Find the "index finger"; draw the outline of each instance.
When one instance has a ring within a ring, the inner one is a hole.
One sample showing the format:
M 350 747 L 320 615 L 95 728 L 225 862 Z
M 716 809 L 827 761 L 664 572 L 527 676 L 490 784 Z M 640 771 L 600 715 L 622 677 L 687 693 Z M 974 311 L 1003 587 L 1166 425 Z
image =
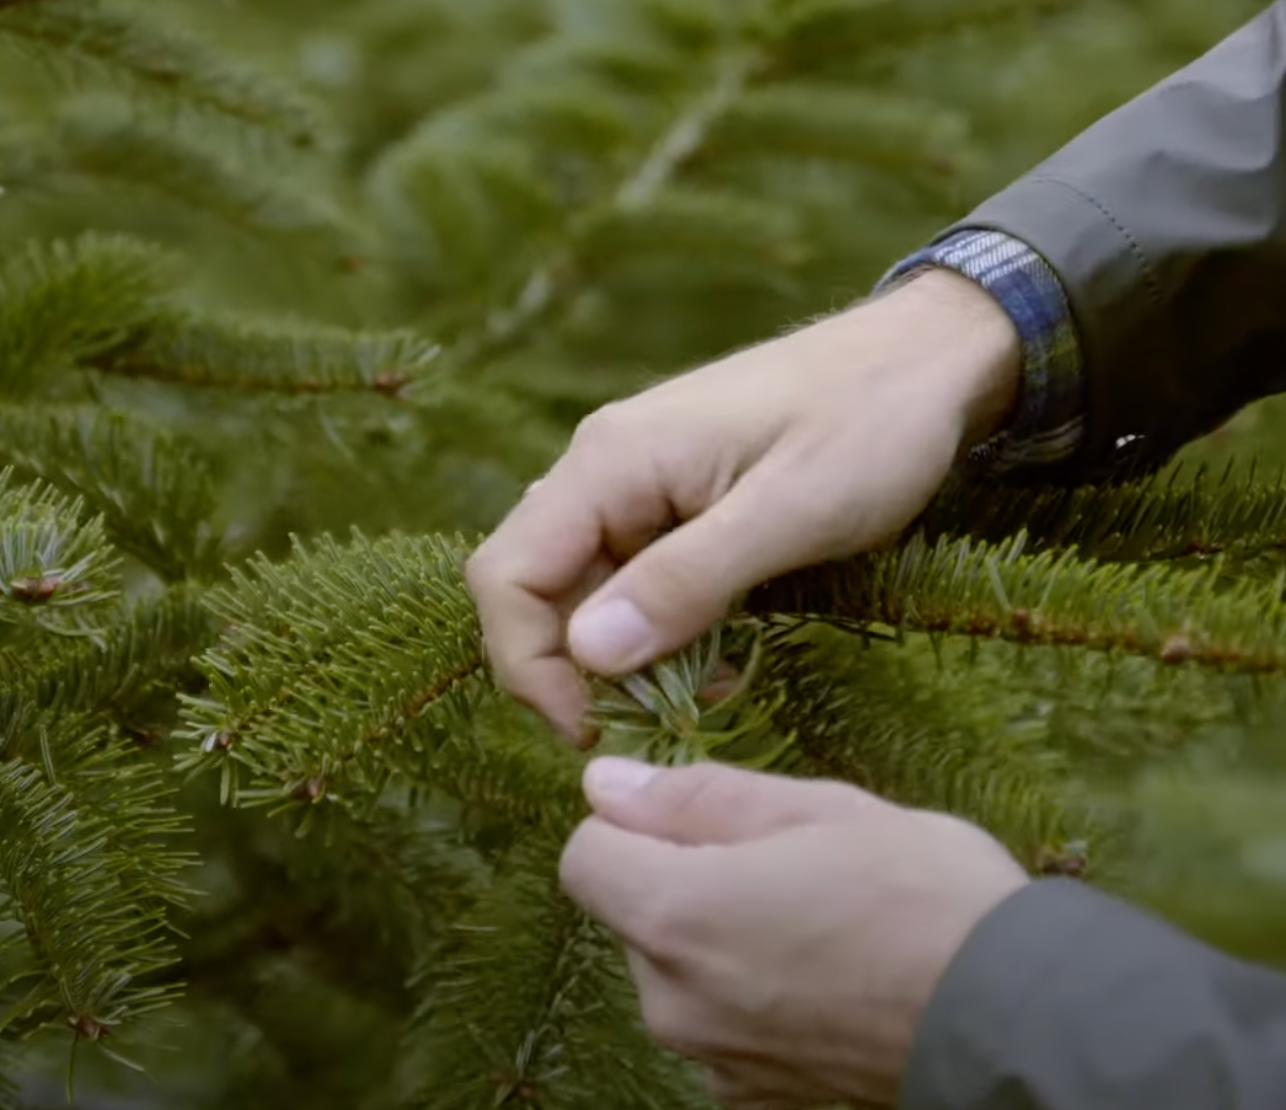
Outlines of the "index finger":
M 670 515 L 669 503 L 662 491 L 645 483 L 653 468 L 632 463 L 623 447 L 614 457 L 585 458 L 585 452 L 571 451 L 532 489 L 470 559 L 465 574 L 477 604 L 490 663 L 500 684 L 520 701 L 538 710 L 567 737 L 582 745 L 591 742 L 583 721 L 589 695 L 566 649 L 566 622 L 569 608 L 600 585 L 614 571 L 617 559 L 626 558 L 647 543 Z

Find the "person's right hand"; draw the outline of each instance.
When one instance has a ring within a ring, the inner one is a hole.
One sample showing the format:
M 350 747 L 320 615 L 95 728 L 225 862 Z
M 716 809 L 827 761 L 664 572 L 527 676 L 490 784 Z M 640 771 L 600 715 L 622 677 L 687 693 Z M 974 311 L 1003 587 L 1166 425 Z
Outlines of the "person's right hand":
M 580 425 L 567 452 L 469 559 L 466 578 L 477 602 L 489 659 L 499 683 L 581 745 L 592 741 L 583 722 L 589 695 L 574 664 L 601 675 L 627 674 L 691 642 L 728 611 L 736 596 L 782 574 L 878 546 L 897 535 L 923 511 L 963 450 L 992 432 L 1013 405 L 1018 383 L 1019 341 L 1015 328 L 991 296 L 967 279 L 940 269 L 836 316 L 680 376 L 594 413 Z

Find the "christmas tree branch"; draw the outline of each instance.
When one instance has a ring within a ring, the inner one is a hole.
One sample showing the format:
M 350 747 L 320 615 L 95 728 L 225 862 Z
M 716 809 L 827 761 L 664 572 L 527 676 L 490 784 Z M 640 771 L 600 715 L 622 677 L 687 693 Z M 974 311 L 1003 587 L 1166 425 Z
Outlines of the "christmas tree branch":
M 573 215 L 545 237 L 558 240 L 530 265 L 525 252 L 515 252 L 526 269 L 509 283 L 516 292 L 502 306 L 490 308 L 451 345 L 451 363 L 463 371 L 494 360 L 524 344 L 584 287 L 583 251 L 602 253 L 614 229 L 646 223 L 649 211 L 702 146 L 713 123 L 739 98 L 760 59 L 756 48 L 743 43 L 717 54 L 706 82 L 687 92 L 669 118 L 650 136 L 635 135 L 628 125 L 627 107 L 606 83 L 600 83 L 598 96 L 587 96 L 579 74 L 563 74 L 567 90 L 543 77 L 539 84 L 520 76 L 474 106 L 473 114 L 436 123 L 393 152 L 375 175 L 383 190 L 394 196 L 409 193 L 436 160 L 450 159 L 450 172 L 459 173 L 458 143 L 438 138 L 444 128 L 474 127 L 473 142 L 503 152 L 512 146 L 514 134 L 528 144 L 549 133 L 559 145 L 575 146 L 574 134 L 633 148 L 624 172 L 595 188 L 596 198 L 578 205 Z M 433 211 L 417 213 L 421 220 L 433 221 Z M 718 219 L 717 205 L 702 208 Z M 504 196 L 514 192 L 506 180 Z M 498 164 L 511 165 L 513 155 Z
M 1242 673 L 1280 673 L 1286 670 L 1286 609 L 1280 584 L 1242 583 L 1220 590 L 1220 566 L 1184 571 L 1166 566 L 1103 564 L 1081 559 L 1074 550 L 1027 555 L 1025 534 L 993 546 L 976 540 L 940 538 L 932 544 L 917 534 L 898 548 L 786 576 L 752 593 L 749 606 L 753 613 L 798 615 L 949 635 L 962 635 L 1148 656 L 1167 664 L 1188 663 Z
M 217 507 L 212 478 L 202 459 L 186 444 L 156 430 L 137 418 L 97 408 L 0 405 L 0 463 L 8 463 L 84 499 L 86 512 L 102 515 L 108 539 L 120 550 L 135 557 L 168 581 L 209 577 L 219 569 L 220 537 L 210 523 Z
M 787 0 L 781 6 L 780 24 L 774 31 L 782 45 L 778 65 L 799 71 L 817 71 L 830 62 L 846 64 L 861 51 L 875 49 L 889 54 L 979 28 L 984 25 L 1055 15 L 1076 9 L 1076 0 L 919 0 L 915 3 L 873 3 L 869 0 Z
M 410 333 L 353 333 L 321 328 L 275 328 L 269 331 L 228 320 L 204 319 L 172 313 L 151 321 L 131 340 L 84 362 L 98 371 L 116 377 L 148 379 L 174 386 L 289 395 L 309 395 L 362 392 L 399 399 L 414 391 L 425 400 L 434 388 L 428 373 L 438 354 L 437 346 Z
M 123 199 L 155 203 L 158 196 L 247 233 L 275 239 L 294 248 L 324 249 L 335 260 L 366 253 L 357 230 L 317 186 L 283 182 L 281 168 L 247 153 L 240 155 L 172 128 L 161 128 L 132 117 L 122 121 L 95 104 L 93 116 L 82 115 L 13 134 L 0 149 L 0 162 L 8 193 L 16 197 L 26 194 L 41 198 L 80 193 L 100 198 L 106 189 L 120 189 Z
M 516 850 L 488 891 L 454 927 L 446 941 L 428 954 L 413 985 L 423 997 L 409 1035 L 426 1064 L 415 1105 L 441 1110 L 475 1110 L 512 1103 L 543 1104 L 555 1098 L 565 1110 L 597 1110 L 606 1105 L 625 1110 L 695 1110 L 706 1105 L 688 1067 L 655 1046 L 638 1019 L 637 1007 L 616 943 L 563 895 L 557 884 L 557 842 L 537 839 Z
M 796 80 L 767 84 L 745 91 L 713 127 L 703 156 L 722 159 L 739 157 L 814 158 L 904 173 L 928 168 L 940 171 L 961 158 L 968 138 L 965 118 L 938 103 L 860 89 L 838 82 Z
M 461 732 L 436 745 L 420 780 L 470 808 L 498 817 L 513 828 L 565 839 L 589 812 L 580 783 L 585 758 L 548 734 L 547 729 L 533 728 L 530 717 L 517 713 L 508 700 L 499 700 L 477 710 L 467 732 Z
M 0 629 L 6 624 L 63 635 L 98 635 L 118 599 L 119 556 L 107 542 L 101 517 L 86 519 L 81 501 L 69 500 L 41 483 L 14 487 L 11 468 L 0 472 L 0 521 L 5 523 L 0 535 Z
M 51 375 L 113 349 L 151 316 L 171 275 L 169 259 L 155 247 L 122 237 L 87 234 L 72 242 L 29 242 L 24 250 L 0 265 L 0 396 L 22 400 L 49 388 Z
M 144 710 L 156 695 L 172 698 L 174 689 L 192 685 L 197 675 L 191 656 L 211 644 L 217 636 L 217 625 L 193 589 L 180 586 L 141 600 L 121 612 L 94 638 L 42 640 L 0 650 L 0 685 L 51 711 L 106 715 L 129 727 L 133 714 Z
M 140 17 L 138 12 L 106 0 L 28 0 L 0 7 L 0 43 L 9 42 L 47 63 L 65 65 L 72 60 L 133 84 L 154 98 L 206 111 L 279 134 L 298 147 L 319 147 L 325 138 L 315 108 L 292 89 L 265 75 L 216 57 L 196 41 L 173 28 L 164 28 Z
M 788 622 L 775 629 L 759 683 L 784 692 L 775 715 L 778 728 L 795 734 L 793 750 L 828 777 L 843 779 L 904 805 L 952 812 L 985 826 L 1033 867 L 1041 853 L 1075 840 L 1090 840 L 1097 831 L 1087 812 L 1077 806 L 1071 763 L 1040 734 L 1017 726 L 1006 716 L 1015 694 L 1004 695 L 969 671 L 935 675 L 933 659 L 886 643 L 864 648 L 851 637 L 828 629 L 801 629 Z M 948 682 L 948 675 L 965 674 L 964 683 Z
M 187 897 L 177 875 L 191 862 L 164 842 L 185 825 L 166 807 L 168 789 L 155 770 L 134 762 L 122 746 L 106 744 L 98 731 L 70 719 L 53 722 L 29 717 L 24 728 L 9 721 L 0 779 L 0 818 L 7 833 L 0 844 L 0 880 L 6 896 L 0 914 L 21 925 L 30 956 L 24 970 L 10 979 L 1 997 L 0 1030 L 25 1031 L 59 1025 L 115 1054 L 103 1040 L 120 1041 L 120 1027 L 171 1003 L 178 989 L 155 978 L 178 960 L 167 932 L 166 909 Z M 20 753 L 34 749 L 35 764 Z
M 990 480 L 953 481 L 928 509 L 920 524 L 929 537 L 967 534 L 994 543 L 1025 529 L 1032 550 L 1074 546 L 1087 556 L 1104 561 L 1139 562 L 1221 554 L 1242 557 L 1286 545 L 1286 485 L 1281 474 L 1269 480 L 1260 479 L 1253 464 L 1238 474 L 1231 465 L 1216 477 L 1199 470 L 1189 481 L 1181 469 L 1124 484 L 1065 488 L 1005 486 Z
M 603 213 L 591 208 L 586 215 L 584 228 L 572 224 L 569 248 L 537 267 L 523 284 L 519 298 L 509 309 L 490 315 L 474 349 L 466 348 L 465 365 L 496 357 L 523 341 L 534 327 L 547 319 L 556 304 L 569 298 L 573 287 L 566 282 L 576 272 L 579 253 L 576 245 L 582 234 L 607 227 L 627 221 L 630 215 L 645 212 L 699 150 L 716 121 L 735 103 L 761 60 L 757 50 L 741 48 L 724 53 L 713 68 L 710 83 L 691 97 L 646 151 L 641 161 L 619 182 Z
M 422 735 L 414 745 L 404 743 L 410 724 L 439 731 L 439 742 L 470 717 L 483 671 L 481 635 L 462 573 L 459 546 L 437 538 L 413 539 L 395 535 L 372 542 L 359 535 L 345 549 L 327 538 L 308 548 L 297 545 L 295 557 L 279 567 L 259 558 L 208 597 L 211 609 L 229 630 L 199 661 L 210 686 L 205 696 L 185 698 L 185 735 L 198 745 L 185 766 L 222 765 L 226 796 L 241 804 L 329 800 L 358 806 L 396 770 L 417 772 L 428 755 Z M 239 772 L 249 773 L 252 785 L 239 784 Z

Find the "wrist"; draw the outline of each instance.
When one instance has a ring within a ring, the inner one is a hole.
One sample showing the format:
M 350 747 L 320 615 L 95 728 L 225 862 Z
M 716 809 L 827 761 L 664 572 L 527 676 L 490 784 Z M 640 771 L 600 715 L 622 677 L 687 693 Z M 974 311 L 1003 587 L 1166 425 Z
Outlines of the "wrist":
M 947 269 L 935 268 L 916 273 L 889 295 L 890 302 L 909 315 L 908 326 L 915 328 L 919 343 L 926 337 L 934 349 L 926 364 L 936 386 L 945 390 L 955 408 L 960 428 L 960 451 L 967 451 L 995 435 L 1012 417 L 1018 401 L 1022 371 L 1022 341 L 1017 327 L 996 298 L 974 280 Z

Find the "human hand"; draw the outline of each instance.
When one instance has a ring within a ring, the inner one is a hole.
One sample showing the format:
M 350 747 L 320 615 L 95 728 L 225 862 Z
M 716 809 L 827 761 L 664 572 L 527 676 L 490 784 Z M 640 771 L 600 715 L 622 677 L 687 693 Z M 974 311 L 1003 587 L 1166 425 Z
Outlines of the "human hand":
M 567 736 L 585 745 L 588 694 L 573 661 L 602 676 L 629 673 L 690 642 L 724 614 L 738 595 L 786 572 L 876 547 L 912 523 L 939 489 L 961 451 L 992 432 L 1012 404 L 1017 390 L 1020 345 L 1013 325 L 987 292 L 953 272 L 931 271 L 895 291 L 798 332 L 739 353 L 599 410 L 580 425 L 567 452 L 473 555 L 467 568 L 494 674 L 513 696 L 540 711 Z
M 789 779 L 709 763 L 664 770 L 625 760 L 603 758 L 590 763 L 584 784 L 594 811 L 567 844 L 562 861 L 563 886 L 591 915 L 623 937 L 645 1020 L 655 1038 L 675 1051 L 707 1066 L 713 1097 L 733 1110 L 791 1110 L 857 1101 L 878 1106 L 893 1106 L 918 1021 L 948 964 L 983 917 L 1030 880 L 1004 848 L 978 827 L 946 815 L 902 808 L 842 783 Z

